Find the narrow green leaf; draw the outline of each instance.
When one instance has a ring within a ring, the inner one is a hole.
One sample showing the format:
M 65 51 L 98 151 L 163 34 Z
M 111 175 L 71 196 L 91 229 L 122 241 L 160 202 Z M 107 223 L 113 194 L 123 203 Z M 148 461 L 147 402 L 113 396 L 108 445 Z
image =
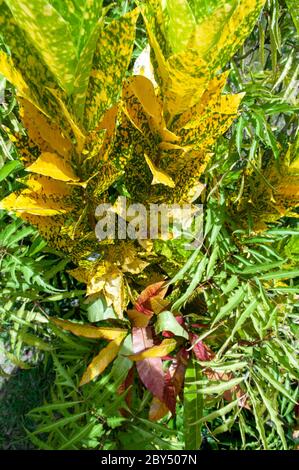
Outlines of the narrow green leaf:
M 198 365 L 190 360 L 186 371 L 184 391 L 184 428 L 185 450 L 198 450 L 200 447 L 202 438 L 201 435 L 201 423 L 198 423 L 202 417 L 203 409 L 203 399 L 199 392 L 199 388 L 196 382 L 200 379 L 201 375 L 200 369 Z

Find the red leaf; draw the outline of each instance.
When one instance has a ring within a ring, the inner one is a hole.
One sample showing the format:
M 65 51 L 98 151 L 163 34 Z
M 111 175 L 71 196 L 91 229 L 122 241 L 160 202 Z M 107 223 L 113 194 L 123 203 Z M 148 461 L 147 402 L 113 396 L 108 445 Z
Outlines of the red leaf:
M 145 288 L 139 296 L 137 300 L 135 305 L 135 309 L 147 315 L 151 315 L 153 312 L 151 301 L 154 298 L 158 299 L 163 299 L 167 291 L 167 287 L 162 287 L 165 286 L 165 281 L 161 281 L 148 286 Z
M 203 361 L 207 361 L 211 360 L 214 356 L 214 354 L 209 349 L 202 341 L 198 341 L 199 336 L 193 333 L 189 333 L 189 337 L 190 341 L 193 346 L 192 350 L 198 360 Z
M 176 410 L 176 398 L 177 394 L 176 391 L 175 386 L 172 379 L 171 373 L 168 369 L 165 374 L 165 384 L 163 396 L 163 401 L 166 405 L 169 410 L 171 411 L 172 415 L 174 415 Z
M 185 372 L 187 367 L 189 356 L 189 352 L 184 348 L 182 348 L 178 353 L 176 357 L 176 359 L 170 367 L 170 370 L 172 374 L 172 379 L 176 392 L 177 395 L 179 395 L 183 387 L 185 375 Z
M 136 363 L 137 370 L 140 378 L 144 385 L 151 393 L 162 401 L 163 401 L 163 395 L 165 383 L 161 358 L 148 358 Z M 134 353 L 138 353 L 154 345 L 152 331 L 152 327 L 140 328 L 133 327 L 132 334 L 133 349 Z
M 171 332 L 167 331 L 163 331 L 162 334 L 162 336 L 166 338 L 170 338 L 174 337 L 174 334 Z

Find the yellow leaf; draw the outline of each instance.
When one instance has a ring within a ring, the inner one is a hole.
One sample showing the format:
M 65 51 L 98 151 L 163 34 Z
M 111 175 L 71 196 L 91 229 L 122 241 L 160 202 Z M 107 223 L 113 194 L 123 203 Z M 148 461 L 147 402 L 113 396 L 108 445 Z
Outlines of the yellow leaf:
M 128 113 L 135 126 L 141 131 L 143 131 L 144 125 L 142 119 L 146 119 L 153 134 L 159 135 L 162 140 L 166 142 L 175 142 L 179 140 L 179 137 L 166 128 L 166 124 L 163 115 L 163 104 L 156 94 L 153 84 L 150 80 L 143 76 L 137 76 L 139 75 L 129 78 L 124 89 L 124 98 L 126 101 Z M 143 117 L 138 105 L 140 103 L 144 111 L 144 115 Z M 136 97 L 138 101 L 137 103 L 132 97 L 132 95 Z
M 80 282 L 87 284 L 88 282 L 88 271 L 84 268 L 79 267 L 72 270 L 70 270 L 67 272 Z
M 66 162 L 63 158 L 54 153 L 47 152 L 43 152 L 33 164 L 26 168 L 26 170 L 35 173 L 50 177 L 62 181 L 78 181 L 79 179 L 75 174 L 70 164 Z
M 149 325 L 148 324 L 152 316 L 153 315 L 148 315 L 138 311 L 134 309 L 129 309 L 128 311 L 127 309 L 127 314 L 134 327 L 144 328 Z
M 162 184 L 169 187 L 174 188 L 175 184 L 172 178 L 168 175 L 162 170 L 158 169 L 147 155 L 145 155 L 145 159 L 148 165 L 153 176 L 152 185 L 158 184 Z
M 89 382 L 96 377 L 102 373 L 110 363 L 114 360 L 118 353 L 121 344 L 123 340 L 127 333 L 123 334 L 120 334 L 116 339 L 112 341 L 104 348 L 100 352 L 92 361 L 87 368 L 82 377 L 80 382 L 80 386 L 81 386 Z
M 64 206 L 63 201 L 57 202 L 49 200 L 45 200 L 45 198 L 40 195 L 29 190 L 23 190 L 20 194 L 14 193 L 11 194 L 0 202 L 0 208 L 4 209 L 18 213 L 25 213 L 42 216 L 49 216 L 66 213 L 70 208 Z
M 25 99 L 19 97 L 20 109 L 20 115 L 24 126 L 27 130 L 29 138 L 39 146 L 42 151 L 55 151 L 65 158 L 70 158 L 70 155 L 72 147 L 72 143 L 63 136 L 59 127 L 48 118 L 35 106 Z
M 50 321 L 61 328 L 68 331 L 78 336 L 94 339 L 98 339 L 115 340 L 121 336 L 123 337 L 127 334 L 127 330 L 119 328 L 97 327 L 89 325 L 77 323 L 66 320 L 62 320 L 57 318 L 51 318 Z
M 152 347 L 141 352 L 131 355 L 125 356 L 128 357 L 130 360 L 135 361 L 140 361 L 149 358 L 162 357 L 167 355 L 176 348 L 177 343 L 175 339 L 171 338 L 167 339 L 165 339 L 158 345 Z
M 0 73 L 7 78 L 7 80 L 15 86 L 21 96 L 27 97 L 30 95 L 30 91 L 26 83 L 21 74 L 15 67 L 11 58 L 4 51 L 0 51 Z
M 115 312 L 119 318 L 123 319 L 123 312 L 125 305 L 125 293 L 123 275 L 120 269 L 112 263 L 108 262 L 104 263 L 97 264 L 95 271 L 91 272 L 87 287 L 87 295 L 91 295 L 103 291 L 108 306 L 113 305 Z

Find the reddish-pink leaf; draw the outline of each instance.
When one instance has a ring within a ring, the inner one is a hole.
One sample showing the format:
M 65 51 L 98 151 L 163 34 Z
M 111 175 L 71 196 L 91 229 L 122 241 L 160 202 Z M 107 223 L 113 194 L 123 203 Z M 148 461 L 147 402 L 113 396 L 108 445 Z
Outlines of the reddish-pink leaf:
M 189 337 L 190 341 L 193 346 L 192 350 L 196 357 L 199 361 L 207 361 L 211 360 L 214 355 L 213 354 L 209 349 L 202 341 L 198 341 L 199 336 L 193 333 L 189 333 Z
M 172 375 L 172 379 L 176 392 L 177 395 L 179 395 L 183 387 L 185 375 L 185 373 L 188 363 L 189 356 L 189 352 L 184 348 L 182 348 L 178 353 L 176 357 L 176 359 L 170 367 L 170 372 Z
M 165 384 L 163 397 L 163 401 L 167 406 L 170 411 L 171 411 L 172 415 L 174 415 L 176 410 L 176 397 L 177 395 L 174 383 L 173 382 L 170 370 L 167 370 L 165 374 Z
M 164 374 L 162 366 L 162 359 L 157 357 L 155 358 L 148 358 L 137 362 L 136 365 L 139 376 L 145 386 L 151 393 L 162 401 L 163 401 L 164 386 L 165 386 Z M 152 327 L 140 328 L 133 327 L 132 334 L 133 349 L 134 353 L 138 353 L 154 345 L 152 331 Z

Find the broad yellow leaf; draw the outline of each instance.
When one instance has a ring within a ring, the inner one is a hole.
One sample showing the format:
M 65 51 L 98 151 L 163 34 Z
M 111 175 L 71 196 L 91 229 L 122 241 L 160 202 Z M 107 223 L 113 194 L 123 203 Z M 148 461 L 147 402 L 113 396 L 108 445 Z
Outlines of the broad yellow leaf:
M 130 360 L 135 361 L 140 361 L 149 358 L 162 357 L 167 355 L 176 348 L 177 344 L 176 340 L 172 338 L 168 338 L 170 339 L 165 339 L 158 345 L 152 347 L 141 352 L 131 355 L 127 356 Z
M 70 207 L 65 206 L 62 201 L 58 202 L 48 199 L 47 201 L 42 195 L 33 192 L 29 190 L 25 190 L 18 194 L 13 193 L 4 199 L 0 202 L 0 208 L 4 209 L 18 213 L 25 213 L 42 216 L 50 216 L 58 214 L 63 214 L 69 211 Z
M 112 341 L 104 348 L 100 352 L 92 361 L 89 365 L 84 373 L 80 382 L 80 386 L 81 386 L 89 382 L 102 373 L 106 368 L 115 358 L 118 354 L 121 344 L 126 335 L 126 333 L 122 334 L 118 334 L 120 335 Z
M 70 164 L 66 162 L 63 158 L 54 153 L 47 152 L 43 152 L 33 164 L 26 168 L 26 170 L 35 173 L 53 178 L 62 181 L 78 181 L 79 179 L 75 174 Z
M 145 159 L 148 165 L 153 176 L 152 185 L 158 184 L 162 184 L 166 186 L 168 186 L 172 188 L 175 186 L 175 182 L 173 180 L 167 173 L 162 170 L 158 169 L 147 155 L 145 155 Z
M 127 330 L 119 328 L 101 327 L 97 327 L 89 325 L 72 322 L 67 320 L 63 320 L 56 318 L 51 318 L 50 321 L 61 328 L 68 331 L 78 336 L 94 339 L 98 339 L 115 340 L 121 336 L 122 338 L 127 334 Z

